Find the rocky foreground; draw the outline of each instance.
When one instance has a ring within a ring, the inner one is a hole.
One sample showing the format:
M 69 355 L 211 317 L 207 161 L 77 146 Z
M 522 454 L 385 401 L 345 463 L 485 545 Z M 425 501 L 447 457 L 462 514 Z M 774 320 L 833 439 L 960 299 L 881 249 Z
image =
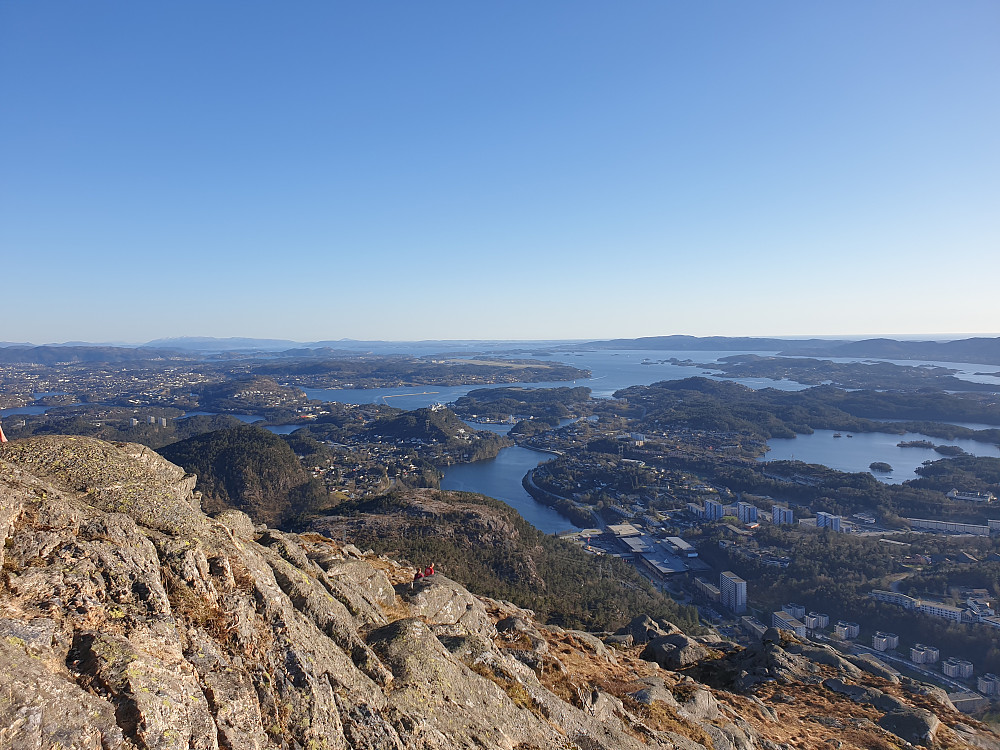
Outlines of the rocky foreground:
M 732 750 L 807 748 L 1000 747 L 1000 740 L 985 726 L 957 713 L 940 691 L 895 676 L 875 664 L 770 634 L 760 645 L 746 650 L 713 637 L 689 638 L 668 623 L 640 617 L 617 634 L 590 634 L 543 626 L 527 610 L 475 595 L 440 574 L 411 584 L 413 569 L 315 534 L 295 535 L 256 525 L 236 510 L 206 517 L 190 476 L 143 446 L 61 436 L 12 442 L 0 449 L 0 748 L 158 749 L 353 748 L 368 750 L 463 748 L 622 750 L 645 748 Z

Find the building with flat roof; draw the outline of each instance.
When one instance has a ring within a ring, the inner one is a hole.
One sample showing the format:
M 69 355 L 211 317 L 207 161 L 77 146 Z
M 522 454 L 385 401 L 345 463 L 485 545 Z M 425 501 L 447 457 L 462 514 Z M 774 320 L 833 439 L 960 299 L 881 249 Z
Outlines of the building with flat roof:
M 986 526 L 953 522 L 947 522 L 928 519 L 905 518 L 904 520 L 915 530 L 925 530 L 948 533 L 965 534 L 988 536 L 990 531 L 990 526 Z
M 744 631 L 753 636 L 760 639 L 766 631 L 767 627 L 755 617 L 751 616 L 743 616 L 740 620 L 740 626 Z
M 988 503 L 996 502 L 997 498 L 992 492 L 974 492 L 960 491 L 957 489 L 953 489 L 945 495 L 950 499 L 975 502 Z
M 624 536 L 619 538 L 619 541 L 627 547 L 632 554 L 639 555 L 649 551 L 649 547 L 644 539 L 640 536 Z
M 680 537 L 673 536 L 665 538 L 667 544 L 676 555 L 687 557 L 697 557 L 697 550 L 689 543 Z
M 640 535 L 642 533 L 640 529 L 633 524 L 629 523 L 610 525 L 607 527 L 610 532 L 617 537 L 621 538 Z
M 695 587 L 711 601 L 714 602 L 719 602 L 721 599 L 721 590 L 703 578 L 697 577 L 694 580 Z
M 967 691 L 947 693 L 948 698 L 952 703 L 956 709 L 963 713 L 971 714 L 989 706 L 989 699 L 975 692 Z
M 934 602 L 921 601 L 917 608 L 921 612 L 935 616 L 941 617 L 961 623 L 963 610 L 961 608 Z
M 789 508 L 777 505 L 772 505 L 772 521 L 775 525 L 788 524 L 794 524 L 794 512 Z
M 916 664 L 929 664 L 936 663 L 939 659 L 939 648 L 918 643 L 913 645 L 910 650 L 910 661 Z
M 794 603 L 787 603 L 782 606 L 782 611 L 783 611 L 789 614 L 793 617 L 800 620 L 806 615 L 806 609 L 804 606 Z
M 758 510 L 756 506 L 751 503 L 740 501 L 737 504 L 737 516 L 741 522 L 750 525 L 758 523 Z
M 859 635 L 860 627 L 858 623 L 839 620 L 834 627 L 834 631 L 836 635 L 842 638 L 849 639 L 855 638 Z
M 828 615 L 824 613 L 813 612 L 809 612 L 801 619 L 808 629 L 816 630 L 828 627 L 830 619 Z
M 720 520 L 725 514 L 725 507 L 723 503 L 709 499 L 705 499 L 705 518 L 708 520 Z
M 741 614 L 747 610 L 747 582 L 732 571 L 726 571 L 720 574 L 720 603 L 735 614 Z
M 966 660 L 962 660 L 955 657 L 950 657 L 942 663 L 942 671 L 946 676 L 963 679 L 969 679 L 973 674 L 974 668 L 972 663 Z
M 916 609 L 921 600 L 896 592 L 876 589 L 870 592 L 870 596 L 877 600 L 897 605 L 909 609 Z
M 884 651 L 897 648 L 899 643 L 899 637 L 897 634 L 880 631 L 877 631 L 872 637 L 872 649 L 879 651 Z
M 978 677 L 977 684 L 978 690 L 985 695 L 992 696 L 1000 695 L 1000 677 L 993 673 L 987 673 Z
M 842 520 L 841 516 L 836 515 L 821 511 L 817 513 L 816 524 L 817 528 L 828 528 L 832 531 L 837 532 L 841 531 L 841 524 Z
M 805 637 L 806 633 L 806 626 L 800 621 L 785 611 L 777 611 L 772 613 L 772 625 L 776 628 L 793 632 L 798 636 Z

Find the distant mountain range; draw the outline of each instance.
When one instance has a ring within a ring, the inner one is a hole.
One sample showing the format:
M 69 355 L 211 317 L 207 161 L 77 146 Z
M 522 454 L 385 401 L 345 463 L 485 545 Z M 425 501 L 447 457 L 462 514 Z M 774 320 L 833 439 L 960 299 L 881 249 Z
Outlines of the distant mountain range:
M 856 340 L 811 338 L 807 339 L 670 335 L 664 336 L 582 342 L 444 341 L 429 340 L 414 342 L 361 341 L 346 339 L 305 343 L 282 339 L 189 337 L 159 339 L 137 346 L 77 343 L 36 345 L 18 343 L 0 343 L 0 363 L 113 362 L 173 358 L 221 353 L 258 352 L 281 356 L 333 358 L 367 350 L 396 353 L 416 353 L 437 347 L 442 351 L 462 346 L 498 351 L 505 346 L 530 344 L 536 347 L 545 346 L 554 351 L 589 349 L 619 350 L 773 352 L 786 356 L 915 360 L 1000 364 L 1000 337 L 976 337 L 947 341 L 924 341 L 883 338 Z
M 686 335 L 670 335 L 668 336 L 644 337 L 632 339 L 617 339 L 602 341 L 593 341 L 586 344 L 586 348 L 611 349 L 634 349 L 680 351 L 782 351 L 798 353 L 800 349 L 806 350 L 852 343 L 848 340 L 834 340 L 814 338 L 808 339 L 793 339 L 746 337 L 698 337 Z
M 938 362 L 963 362 L 1000 364 L 1000 338 L 978 337 L 952 341 L 901 341 L 885 338 L 840 343 L 828 342 L 814 348 L 796 348 L 795 353 L 799 355 L 834 357 L 867 357 L 887 359 L 914 360 L 928 360 Z M 787 348 L 783 353 L 790 353 Z
M 164 338 L 151 341 L 143 345 L 147 347 L 178 349 L 192 351 L 210 352 L 231 351 L 278 351 L 304 346 L 301 342 L 277 339 L 262 339 L 237 337 L 225 338 L 203 337 L 178 337 L 176 338 Z
M 904 360 L 926 360 L 938 362 L 956 362 L 1000 364 L 1000 337 L 978 337 L 949 341 L 922 341 L 879 338 L 860 340 L 799 339 L 737 337 L 697 337 L 676 335 L 589 342 L 587 348 L 612 349 L 637 349 L 675 351 L 769 351 L 788 356 L 851 358 L 870 358 Z
M 49 365 L 65 363 L 119 363 L 171 359 L 191 359 L 190 354 L 185 355 L 177 350 L 155 349 L 144 347 L 123 347 L 87 345 L 81 346 L 71 346 L 49 345 L 37 346 L 14 345 L 0 348 L 0 364 L 23 363 Z

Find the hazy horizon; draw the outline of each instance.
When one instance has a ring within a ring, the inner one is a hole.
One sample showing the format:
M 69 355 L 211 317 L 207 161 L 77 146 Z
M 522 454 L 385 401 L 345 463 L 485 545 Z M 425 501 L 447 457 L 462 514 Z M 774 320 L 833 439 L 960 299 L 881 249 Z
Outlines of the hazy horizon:
M 100 346 L 139 347 L 153 345 L 169 348 L 169 342 L 230 342 L 237 341 L 286 343 L 296 345 L 311 346 L 319 344 L 422 344 L 426 345 L 439 344 L 451 345 L 484 343 L 493 344 L 581 344 L 620 339 L 627 340 L 631 339 L 682 336 L 691 336 L 691 334 L 673 333 L 669 334 L 657 334 L 647 337 L 615 336 L 606 338 L 590 337 L 574 339 L 543 339 L 539 338 L 489 339 L 484 338 L 454 339 L 365 339 L 350 338 L 305 340 L 282 337 L 228 336 L 224 337 L 206 336 L 175 336 L 133 341 L 115 340 L 76 340 L 37 342 L 0 341 L 0 346 Z M 980 333 L 976 334 L 954 334 L 943 336 L 924 334 L 901 335 L 897 334 L 862 335 L 756 335 L 750 336 L 706 335 L 693 338 L 751 338 L 755 339 L 806 340 L 810 339 L 854 341 L 881 339 L 904 341 L 935 341 L 940 342 L 955 341 L 973 338 L 1000 338 L 1000 333 Z

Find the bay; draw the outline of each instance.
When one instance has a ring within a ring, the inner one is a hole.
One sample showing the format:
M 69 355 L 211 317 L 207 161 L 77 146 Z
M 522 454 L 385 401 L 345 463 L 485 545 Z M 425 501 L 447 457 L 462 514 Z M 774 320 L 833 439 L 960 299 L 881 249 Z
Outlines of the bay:
M 474 422 L 466 420 L 462 420 L 466 425 L 475 430 L 483 430 L 492 432 L 496 434 L 506 436 L 510 431 L 514 425 L 507 423 L 488 423 Z
M 308 425 L 298 424 L 292 424 L 290 425 L 287 424 L 283 425 L 265 426 L 262 428 L 278 435 L 287 435 L 302 427 Z
M 720 357 L 749 352 L 701 352 L 645 350 L 610 351 L 600 350 L 581 350 L 576 352 L 532 353 L 532 359 L 563 363 L 591 371 L 591 377 L 568 381 L 550 381 L 530 383 L 506 383 L 453 386 L 438 386 L 426 385 L 406 387 L 359 389 L 302 389 L 310 399 L 353 404 L 384 404 L 410 410 L 430 406 L 436 403 L 448 404 L 476 389 L 506 387 L 547 388 L 585 386 L 591 388 L 594 398 L 611 398 L 616 391 L 634 385 L 648 385 L 655 382 L 682 379 L 702 375 L 719 379 L 717 372 L 708 374 L 704 368 L 671 364 L 664 361 L 671 358 L 692 359 L 706 363 L 716 362 Z M 734 380 L 753 388 L 773 387 L 782 390 L 801 390 L 809 386 L 790 381 L 761 378 L 745 378 Z
M 36 415 L 43 414 L 53 407 L 37 406 L 24 406 L 22 407 L 14 407 L 6 409 L 0 409 L 0 417 L 3 417 L 15 415 Z
M 477 493 L 500 500 L 513 508 L 529 523 L 544 533 L 551 534 L 580 528 L 554 510 L 534 500 L 522 487 L 521 480 L 526 473 L 540 464 L 552 459 L 551 455 L 515 446 L 502 449 L 496 458 L 467 464 L 455 464 L 444 469 L 444 476 L 441 481 L 441 489 Z
M 915 471 L 924 461 L 942 459 L 946 457 L 930 448 L 910 447 L 898 447 L 898 442 L 924 440 L 940 445 L 957 445 L 968 453 L 978 456 L 1000 457 L 1000 446 L 971 440 L 960 439 L 950 440 L 909 432 L 903 434 L 875 433 L 851 433 L 851 439 L 843 431 L 840 438 L 834 438 L 833 430 L 817 430 L 810 435 L 800 435 L 795 438 L 773 438 L 766 443 L 770 449 L 760 461 L 794 460 L 823 465 L 843 472 L 868 472 L 870 463 L 881 462 L 890 464 L 894 471 L 887 473 L 871 472 L 882 482 L 896 484 L 918 477 Z

